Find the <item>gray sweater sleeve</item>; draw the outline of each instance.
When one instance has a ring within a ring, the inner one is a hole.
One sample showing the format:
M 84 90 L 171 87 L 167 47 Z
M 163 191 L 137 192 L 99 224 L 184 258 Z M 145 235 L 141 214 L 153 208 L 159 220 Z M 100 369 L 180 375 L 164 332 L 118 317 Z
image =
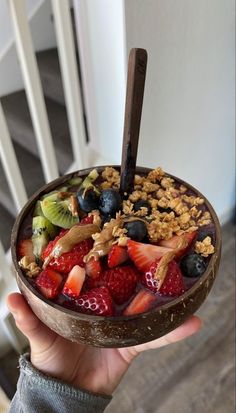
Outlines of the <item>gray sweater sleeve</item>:
M 27 354 L 20 357 L 20 376 L 17 385 L 17 391 L 11 403 L 9 413 L 83 413 L 102 413 L 111 400 L 111 397 L 94 393 L 80 389 L 75 388 L 61 381 L 45 375 L 38 370 L 30 363 L 28 354 Z

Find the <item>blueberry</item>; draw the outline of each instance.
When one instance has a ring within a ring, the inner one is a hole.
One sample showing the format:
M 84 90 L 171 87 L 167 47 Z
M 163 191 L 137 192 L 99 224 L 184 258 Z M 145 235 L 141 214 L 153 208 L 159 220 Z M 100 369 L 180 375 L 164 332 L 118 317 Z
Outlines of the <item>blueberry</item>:
M 206 268 L 206 263 L 203 257 L 195 253 L 194 253 L 187 255 L 181 260 L 180 267 L 182 271 L 184 276 L 189 277 L 197 277 L 203 274 Z
M 127 229 L 127 236 L 134 240 L 139 241 L 139 242 L 143 240 L 147 234 L 147 228 L 144 222 L 139 220 L 135 220 L 137 221 L 132 221 L 125 223 L 124 228 Z
M 102 218 L 102 225 L 106 224 L 104 223 L 110 222 L 110 221 L 112 217 L 111 215 L 104 215 L 100 218 Z
M 99 203 L 99 198 L 98 196 L 93 189 L 94 188 L 90 188 L 86 189 L 81 189 L 77 194 L 77 196 L 80 208 L 85 212 L 90 212 L 95 209 L 98 209 Z
M 139 210 L 143 207 L 147 208 L 148 212 L 148 215 L 150 215 L 152 210 L 150 203 L 148 201 L 140 200 L 134 203 L 134 210 L 135 212 Z
M 174 212 L 171 208 L 167 207 L 168 208 L 164 208 L 159 206 L 157 208 L 159 212 L 163 213 L 164 212 L 168 213 L 168 214 L 172 212 Z
M 122 203 L 120 194 L 115 190 L 113 189 L 107 189 L 102 191 L 102 193 L 100 197 L 99 208 L 101 212 L 105 215 L 109 215 L 114 216 L 116 212 L 117 212 L 121 209 L 121 205 Z

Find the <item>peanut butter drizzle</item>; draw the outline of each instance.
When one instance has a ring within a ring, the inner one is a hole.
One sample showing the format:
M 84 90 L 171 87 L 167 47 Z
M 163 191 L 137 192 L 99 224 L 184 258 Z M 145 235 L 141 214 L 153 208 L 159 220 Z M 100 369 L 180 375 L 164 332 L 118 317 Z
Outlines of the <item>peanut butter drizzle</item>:
M 93 218 L 93 223 L 100 227 L 101 227 L 102 219 L 101 221 L 100 212 L 97 210 L 93 210 L 88 214 L 89 218 L 91 215 Z
M 182 249 L 184 249 L 188 246 L 188 242 L 185 238 L 181 238 L 179 241 L 179 242 L 177 246 L 174 250 L 176 252 L 177 252 Z
M 73 195 L 73 193 L 66 191 L 59 191 L 57 194 L 57 196 L 58 198 L 64 200 L 62 199 L 66 199 Z
M 73 195 L 70 197 L 71 209 L 72 216 L 74 216 L 78 217 L 78 202 L 76 196 Z
M 158 288 L 157 290 L 159 291 L 164 281 L 167 274 L 168 266 L 168 265 L 174 258 L 177 252 L 187 247 L 188 243 L 185 239 L 180 239 L 178 246 L 174 249 L 169 252 L 165 253 L 158 263 L 154 277 L 158 282 L 159 280 Z
M 125 217 L 124 219 L 124 223 L 132 222 L 137 221 L 141 221 L 145 223 L 146 224 L 147 224 L 147 220 L 144 219 L 137 216 L 128 216 L 130 217 Z
M 52 258 L 58 258 L 64 253 L 71 251 L 74 246 L 80 242 L 89 238 L 94 234 L 99 232 L 100 230 L 99 226 L 98 226 L 94 224 L 88 224 L 86 225 L 76 225 L 71 228 L 66 234 L 57 241 L 53 249 L 50 254 L 45 260 L 43 265 L 43 269 L 44 268 L 48 265 Z
M 105 224 L 105 225 L 101 232 L 93 236 L 94 240 L 94 245 L 92 249 L 90 251 L 84 258 L 84 262 L 88 262 L 91 258 L 93 258 L 98 261 L 99 257 L 101 257 L 107 255 L 111 249 L 114 238 L 112 234 L 113 234 L 113 229 L 117 226 L 122 226 L 123 222 L 122 218 L 119 215 L 116 219 L 112 219 L 109 223 Z
M 165 254 L 164 254 L 160 260 L 157 265 L 156 271 L 154 275 L 154 278 L 159 282 L 157 290 L 159 291 L 165 279 L 167 272 L 169 262 L 174 258 L 176 249 Z

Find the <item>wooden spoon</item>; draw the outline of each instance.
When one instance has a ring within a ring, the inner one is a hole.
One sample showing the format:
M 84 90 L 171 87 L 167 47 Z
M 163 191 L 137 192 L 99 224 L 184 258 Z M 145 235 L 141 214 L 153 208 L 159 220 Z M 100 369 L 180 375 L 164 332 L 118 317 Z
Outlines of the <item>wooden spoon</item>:
M 138 144 L 140 127 L 142 108 L 144 90 L 146 73 L 147 59 L 147 53 L 146 49 L 132 48 L 129 55 L 126 95 L 125 116 L 124 122 L 123 145 L 122 151 L 121 172 L 120 193 L 122 198 L 126 198 L 132 192 L 134 184 L 134 177 L 135 173 Z

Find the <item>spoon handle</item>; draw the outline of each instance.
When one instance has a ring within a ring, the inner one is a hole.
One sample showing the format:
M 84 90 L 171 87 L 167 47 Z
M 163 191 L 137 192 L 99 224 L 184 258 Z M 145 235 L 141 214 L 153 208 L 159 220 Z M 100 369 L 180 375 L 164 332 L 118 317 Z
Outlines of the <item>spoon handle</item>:
M 123 145 L 122 151 L 121 172 L 120 192 L 122 197 L 127 197 L 133 190 L 138 144 L 141 118 L 143 99 L 146 73 L 147 59 L 147 53 L 146 49 L 134 48 L 130 51 L 128 66 L 128 73 L 126 93 L 125 118 L 124 122 Z

